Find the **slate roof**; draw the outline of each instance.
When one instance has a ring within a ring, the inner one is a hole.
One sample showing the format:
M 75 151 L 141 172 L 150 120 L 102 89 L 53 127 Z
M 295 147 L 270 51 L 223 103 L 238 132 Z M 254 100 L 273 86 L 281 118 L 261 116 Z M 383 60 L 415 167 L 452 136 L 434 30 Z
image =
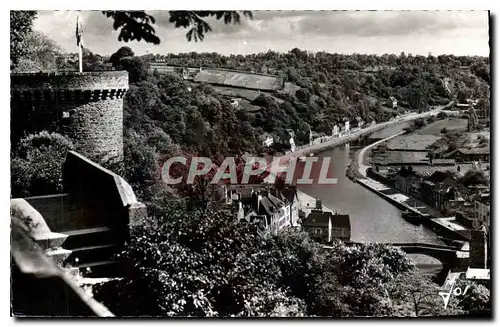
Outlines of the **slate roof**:
M 490 148 L 488 147 L 480 147 L 476 148 L 469 149 L 465 148 L 459 148 L 458 151 L 459 153 L 467 155 L 470 154 L 489 154 L 490 152 Z
M 350 220 L 349 215 L 335 214 L 329 212 L 325 212 L 318 210 L 312 210 L 311 212 L 303 222 L 302 225 L 307 227 L 311 227 L 328 228 L 329 220 L 331 217 L 332 227 L 342 228 L 346 228 L 350 229 Z

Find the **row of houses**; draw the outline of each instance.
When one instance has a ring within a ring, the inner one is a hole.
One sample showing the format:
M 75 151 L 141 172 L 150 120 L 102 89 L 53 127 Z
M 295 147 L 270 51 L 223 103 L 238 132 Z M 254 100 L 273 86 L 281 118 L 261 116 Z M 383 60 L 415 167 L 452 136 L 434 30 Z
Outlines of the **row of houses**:
M 351 234 L 350 220 L 349 216 L 322 210 L 321 201 L 317 200 L 315 207 L 311 209 L 301 203 L 296 191 L 289 189 L 278 190 L 273 186 L 265 184 L 256 184 L 254 185 L 233 185 L 225 186 L 226 203 L 234 208 L 237 213 L 237 221 L 244 223 L 255 223 L 259 226 L 258 233 L 264 237 L 274 236 L 289 228 L 297 228 L 308 232 L 312 239 L 324 244 L 332 244 L 335 240 L 349 241 Z
M 452 159 L 434 159 L 428 156 L 426 152 L 417 147 L 414 151 L 401 151 L 400 144 L 395 142 L 388 145 L 392 150 L 372 151 L 372 166 L 370 172 L 370 176 L 388 185 L 401 192 L 425 203 L 446 215 L 455 215 L 457 211 L 461 213 L 461 221 L 464 226 L 471 227 L 476 222 L 489 226 L 489 186 L 487 182 L 490 168 L 488 162 L 476 161 L 463 162 Z M 468 172 L 477 177 L 470 183 L 465 181 L 465 177 Z M 407 144 L 413 140 L 406 140 Z
M 257 184 L 253 185 L 249 184 L 247 185 L 232 185 L 226 186 L 225 195 L 226 193 L 226 203 L 231 205 L 236 209 L 238 221 L 243 221 L 253 223 L 257 223 L 260 225 L 259 232 L 263 235 L 275 235 L 287 228 L 300 226 L 299 221 L 299 208 L 300 204 L 296 194 L 289 190 L 284 190 L 278 191 L 274 186 L 263 184 Z

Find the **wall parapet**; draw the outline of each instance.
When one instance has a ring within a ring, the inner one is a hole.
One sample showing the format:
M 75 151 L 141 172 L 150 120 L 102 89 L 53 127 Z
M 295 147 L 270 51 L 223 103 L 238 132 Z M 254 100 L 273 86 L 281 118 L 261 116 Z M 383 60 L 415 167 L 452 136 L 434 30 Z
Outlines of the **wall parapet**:
M 11 73 L 11 91 L 17 92 L 21 91 L 42 90 L 51 90 L 55 91 L 68 90 L 78 90 L 82 91 L 87 90 L 93 91 L 94 90 L 123 89 L 128 90 L 128 71 L 99 71 L 97 72 L 66 72 L 44 73 Z

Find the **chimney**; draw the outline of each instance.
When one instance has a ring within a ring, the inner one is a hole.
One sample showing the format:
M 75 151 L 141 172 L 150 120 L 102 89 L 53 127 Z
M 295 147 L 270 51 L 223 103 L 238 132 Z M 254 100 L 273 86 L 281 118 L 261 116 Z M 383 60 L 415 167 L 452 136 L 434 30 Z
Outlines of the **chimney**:
M 322 210 L 322 200 L 320 199 L 316 199 L 316 209 L 318 210 Z

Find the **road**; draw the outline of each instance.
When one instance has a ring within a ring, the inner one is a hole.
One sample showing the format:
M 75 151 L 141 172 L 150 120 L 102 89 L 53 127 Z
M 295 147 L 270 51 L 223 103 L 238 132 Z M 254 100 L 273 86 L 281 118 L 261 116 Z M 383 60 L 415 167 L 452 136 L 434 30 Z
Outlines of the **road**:
M 436 116 L 439 112 L 453 104 L 453 101 L 446 105 L 440 106 L 426 112 L 419 114 L 413 113 L 396 118 L 386 122 L 380 123 L 341 137 L 333 138 L 330 140 L 320 144 L 309 145 L 296 151 L 274 159 L 273 163 L 278 162 L 285 164 L 287 159 L 294 157 L 306 156 L 311 153 L 318 153 L 352 141 L 360 137 L 382 129 L 394 124 L 400 124 L 404 122 L 415 120 L 421 118 L 426 118 L 432 116 Z

